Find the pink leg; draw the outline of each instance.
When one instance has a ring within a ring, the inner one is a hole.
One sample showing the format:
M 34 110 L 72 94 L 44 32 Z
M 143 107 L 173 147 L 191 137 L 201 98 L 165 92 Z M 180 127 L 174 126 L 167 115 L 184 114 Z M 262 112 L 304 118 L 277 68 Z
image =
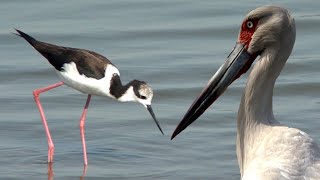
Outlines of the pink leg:
M 53 180 L 54 174 L 53 169 L 52 165 L 53 167 L 52 163 L 48 163 L 47 170 L 48 168 L 48 174 L 47 172 L 48 176 L 48 180 Z
M 53 160 L 54 152 L 54 146 L 49 129 L 47 123 L 43 109 L 41 104 L 39 95 L 42 93 L 50 90 L 60 86 L 64 84 L 62 81 L 55 84 L 42 88 L 34 90 L 33 93 L 34 98 L 40 113 L 41 118 L 44 126 L 48 141 L 48 161 L 50 164 Z
M 80 178 L 80 180 L 84 180 L 85 177 L 87 172 L 87 165 L 84 165 L 83 172 Z
M 80 119 L 80 132 L 82 143 L 83 148 L 84 164 L 86 166 L 88 164 L 87 159 L 86 147 L 85 138 L 84 130 L 86 114 L 87 114 L 87 109 L 88 109 L 91 97 L 90 93 L 87 98 L 87 99 L 82 115 Z

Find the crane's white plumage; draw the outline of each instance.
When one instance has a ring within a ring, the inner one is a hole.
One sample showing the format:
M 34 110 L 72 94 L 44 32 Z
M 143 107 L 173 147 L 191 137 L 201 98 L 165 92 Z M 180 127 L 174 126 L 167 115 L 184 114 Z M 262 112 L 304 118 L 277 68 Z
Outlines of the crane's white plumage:
M 242 180 L 280 180 L 284 179 L 297 180 L 303 179 L 310 180 L 320 179 L 320 149 L 316 142 L 308 135 L 300 130 L 295 128 L 289 128 L 279 123 L 274 117 L 272 107 L 272 99 L 275 82 L 287 60 L 291 53 L 295 40 L 296 32 L 294 20 L 286 9 L 275 6 L 264 6 L 251 11 L 245 18 L 241 26 L 237 44 L 228 57 L 226 61 L 212 78 L 198 97 L 191 106 L 171 137 L 173 138 L 187 127 L 199 117 L 226 89 L 231 83 L 248 70 L 255 59 L 260 55 L 249 76 L 241 101 L 238 113 L 237 124 L 237 156 Z
M 260 125 L 255 127 L 256 132 L 247 132 L 246 143 L 241 151 L 245 151 L 243 155 L 238 153 L 238 157 L 240 164 L 241 173 L 244 180 L 261 179 L 319 179 L 320 175 L 319 148 L 312 138 L 309 137 L 306 133 L 302 132 L 298 129 L 285 127 L 280 125 L 273 126 L 267 125 Z M 238 140 L 238 146 L 240 145 Z
M 238 120 L 237 155 L 240 169 L 243 179 L 320 179 L 320 150 L 316 142 L 305 133 L 297 129 L 284 126 L 279 123 L 274 117 L 272 109 L 272 99 L 274 84 L 291 52 L 295 39 L 295 22 L 286 9 L 272 6 L 264 6 L 250 12 L 246 18 L 250 18 L 264 14 L 268 16 L 260 23 L 253 36 L 249 46 L 248 52 L 255 52 L 264 49 L 259 59 L 256 63 L 251 72 L 239 107 Z

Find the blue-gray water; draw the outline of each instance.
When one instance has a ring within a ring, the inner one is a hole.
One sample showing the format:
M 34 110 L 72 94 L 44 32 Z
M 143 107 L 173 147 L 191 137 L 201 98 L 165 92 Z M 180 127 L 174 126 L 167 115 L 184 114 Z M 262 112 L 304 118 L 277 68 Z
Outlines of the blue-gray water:
M 32 94 L 34 89 L 58 82 L 56 74 L 48 62 L 22 39 L 10 33 L 14 28 L 18 28 L 43 41 L 66 46 L 82 48 L 93 50 L 106 56 L 120 69 L 122 79 L 125 83 L 133 79 L 146 80 L 153 88 L 155 93 L 153 107 L 166 135 L 162 136 L 143 106 L 135 103 L 119 103 L 108 98 L 93 97 L 88 113 L 86 125 L 86 134 L 89 163 L 85 179 L 240 179 L 235 150 L 236 132 L 236 118 L 239 102 L 247 75 L 235 82 L 221 98 L 199 119 L 173 141 L 169 140 L 172 132 L 189 106 L 205 84 L 222 63 L 235 43 L 239 27 L 246 13 L 258 6 L 276 3 L 288 8 L 296 19 L 297 35 L 295 47 L 289 60 L 277 82 L 274 92 L 274 113 L 279 121 L 289 126 L 301 128 L 320 142 L 320 120 L 319 116 L 320 104 L 320 56 L 319 49 L 320 35 L 320 1 L 308 0 L 304 1 L 294 0 L 253 2 L 249 0 L 199 1 L 166 0 L 162 1 L 131 0 L 113 1 L 38 1 L 34 0 L 24 1 L 2 0 L 0 4 L 0 133 L 0 179 L 47 179 L 47 145 L 45 133 Z M 81 145 L 78 126 L 79 118 L 87 96 L 64 86 L 40 95 L 56 147 L 53 169 L 55 179 L 79 179 L 82 174 L 83 162 Z

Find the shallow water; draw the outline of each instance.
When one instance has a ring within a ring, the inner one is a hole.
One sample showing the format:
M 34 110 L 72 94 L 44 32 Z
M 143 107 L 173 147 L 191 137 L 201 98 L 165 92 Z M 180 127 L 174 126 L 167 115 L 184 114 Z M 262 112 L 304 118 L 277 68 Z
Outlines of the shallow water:
M 57 76 L 46 60 L 21 39 L 11 33 L 14 27 L 20 29 L 41 40 L 56 44 L 93 50 L 107 56 L 120 70 L 122 79 L 125 83 L 133 79 L 146 80 L 155 90 L 153 108 L 165 132 L 165 136 L 161 135 L 148 113 L 141 105 L 133 103 L 119 103 L 108 98 L 93 97 L 89 110 L 86 125 L 86 134 L 89 163 L 85 179 L 240 179 L 235 150 L 236 128 L 236 118 L 239 102 L 246 80 L 247 75 L 235 82 L 221 98 L 197 121 L 173 141 L 169 140 L 171 134 L 185 112 L 204 85 L 222 63 L 235 43 L 240 23 L 247 12 L 266 3 L 247 1 L 226 0 L 221 2 L 168 0 L 151 2 L 145 0 L 129 1 L 52 1 L 48 2 L 32 0 L 26 1 L 13 1 L 3 0 L 0 7 L 0 55 L 0 102 L 0 179 L 7 179 L 80 179 L 83 173 L 81 141 L 79 136 L 78 121 L 87 96 L 67 87 L 61 87 L 42 95 L 41 99 L 44 107 L 55 144 L 55 161 L 52 168 L 54 175 L 47 173 L 47 142 L 37 109 L 33 100 L 32 90 L 57 82 Z M 277 3 L 288 8 L 296 19 L 297 37 L 293 53 L 278 80 L 274 92 L 274 113 L 279 121 L 291 127 L 297 127 L 307 132 L 319 142 L 320 76 L 320 57 L 318 48 L 320 27 L 320 1 L 268 1 L 267 4 Z

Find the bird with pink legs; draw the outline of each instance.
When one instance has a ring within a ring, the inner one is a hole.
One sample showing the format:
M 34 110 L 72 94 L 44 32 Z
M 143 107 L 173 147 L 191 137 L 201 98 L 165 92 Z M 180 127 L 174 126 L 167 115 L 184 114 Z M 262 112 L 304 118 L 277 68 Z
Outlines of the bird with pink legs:
M 83 150 L 84 166 L 88 164 L 84 129 L 87 112 L 92 95 L 109 97 L 116 100 L 123 102 L 131 101 L 140 103 L 148 110 L 157 126 L 162 134 L 164 134 L 156 118 L 151 105 L 153 95 L 153 91 L 149 85 L 146 82 L 138 80 L 133 80 L 128 83 L 123 85 L 120 78 L 120 72 L 107 58 L 95 52 L 87 50 L 60 46 L 55 45 L 39 41 L 21 31 L 16 29 L 17 33 L 16 35 L 21 36 L 43 56 L 47 59 L 49 63 L 53 66 L 61 81 L 52 85 L 34 90 L 33 93 L 34 98 L 40 113 L 41 118 L 46 134 L 48 142 L 48 161 L 49 163 L 53 162 L 54 152 L 54 145 L 47 122 L 40 100 L 40 94 L 61 86 L 66 85 L 87 95 L 87 99 L 80 119 L 80 132 Z

